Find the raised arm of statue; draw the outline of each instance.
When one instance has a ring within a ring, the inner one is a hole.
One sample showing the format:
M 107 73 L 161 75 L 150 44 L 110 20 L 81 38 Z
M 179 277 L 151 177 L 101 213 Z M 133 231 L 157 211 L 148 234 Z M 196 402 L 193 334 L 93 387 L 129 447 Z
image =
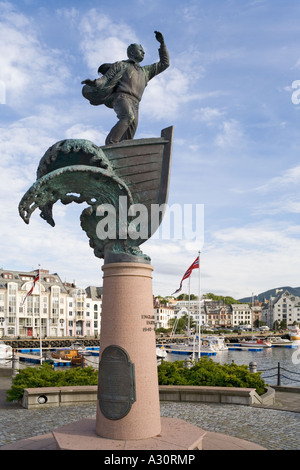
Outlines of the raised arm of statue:
M 155 34 L 156 40 L 160 43 L 159 54 L 159 62 L 152 64 L 153 65 L 144 66 L 143 69 L 146 75 L 147 81 L 151 80 L 154 77 L 168 68 L 170 64 L 169 58 L 169 54 L 166 46 L 164 40 L 163 34 L 155 30 Z

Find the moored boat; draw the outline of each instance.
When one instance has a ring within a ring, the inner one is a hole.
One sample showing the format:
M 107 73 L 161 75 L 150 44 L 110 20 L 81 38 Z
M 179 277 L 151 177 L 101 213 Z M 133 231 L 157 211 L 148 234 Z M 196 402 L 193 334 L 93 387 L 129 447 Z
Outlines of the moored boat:
M 292 341 L 296 341 L 300 340 L 300 329 L 298 327 L 294 327 L 292 328 L 291 328 L 289 332 L 291 342 Z
M 12 357 L 12 347 L 6 344 L 2 341 L 0 341 L 0 359 L 11 359 Z
M 157 346 L 156 349 L 156 355 L 157 359 L 163 359 L 167 356 L 167 352 L 164 348 L 163 346 Z
M 268 337 L 268 341 L 270 341 L 272 345 L 288 345 L 294 343 L 291 340 L 279 337 Z
M 199 338 L 201 342 L 200 345 L 200 352 L 210 352 L 214 353 L 222 351 L 228 350 L 228 346 L 227 346 L 223 337 L 215 336 L 207 336 Z M 182 355 L 185 351 L 186 354 L 190 354 L 194 352 L 197 353 L 199 349 L 199 342 L 198 338 L 192 339 L 186 343 L 166 345 L 166 347 L 174 352 L 179 351 Z
M 78 342 L 75 342 L 71 344 L 70 349 L 74 349 L 77 350 L 79 355 L 89 355 L 90 353 L 90 352 L 82 343 Z
M 69 349 L 58 349 L 51 354 L 52 358 L 55 359 L 60 359 L 70 361 L 72 365 L 77 365 L 81 364 L 82 358 L 77 349 L 71 349 L 67 348 Z
M 239 343 L 240 346 L 252 347 L 256 347 L 258 346 L 261 348 L 268 348 L 272 347 L 272 343 L 266 339 L 254 338 L 251 340 L 244 340 Z
M 228 350 L 228 346 L 226 345 L 224 337 L 220 336 L 207 336 L 201 338 L 201 350 L 205 350 L 207 349 L 218 352 Z

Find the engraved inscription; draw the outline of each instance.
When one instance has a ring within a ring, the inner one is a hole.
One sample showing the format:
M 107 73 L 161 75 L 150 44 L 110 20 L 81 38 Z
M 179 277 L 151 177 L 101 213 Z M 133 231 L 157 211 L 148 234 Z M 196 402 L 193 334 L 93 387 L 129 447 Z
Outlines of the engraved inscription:
M 145 320 L 145 325 L 142 330 L 145 331 L 150 331 L 154 330 L 155 323 L 154 318 L 155 318 L 154 315 L 141 315 L 142 320 Z
M 99 366 L 98 393 L 99 406 L 101 411 L 106 418 L 113 420 L 121 419 L 129 413 L 132 405 L 136 399 L 135 394 L 135 386 L 134 365 L 130 360 L 128 353 L 122 348 L 118 346 L 112 345 L 106 348 L 103 352 Z

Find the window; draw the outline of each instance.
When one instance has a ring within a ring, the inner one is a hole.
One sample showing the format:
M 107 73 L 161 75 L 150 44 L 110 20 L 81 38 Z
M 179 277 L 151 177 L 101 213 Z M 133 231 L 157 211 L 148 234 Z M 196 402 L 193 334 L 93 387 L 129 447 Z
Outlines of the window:
M 4 279 L 13 279 L 13 275 L 10 273 L 3 273 L 2 275 Z

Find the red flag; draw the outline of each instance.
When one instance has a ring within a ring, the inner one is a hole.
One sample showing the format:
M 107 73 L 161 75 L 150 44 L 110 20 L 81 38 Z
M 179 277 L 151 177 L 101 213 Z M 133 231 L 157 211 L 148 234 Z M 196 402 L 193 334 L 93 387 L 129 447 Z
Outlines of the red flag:
M 173 295 L 181 291 L 182 289 L 182 284 L 185 279 L 189 278 L 191 274 L 193 269 L 195 269 L 199 268 L 199 255 L 194 262 L 192 264 L 187 270 L 184 275 L 181 281 L 180 286 L 172 295 Z
M 36 283 L 39 279 L 39 269 L 33 281 L 33 285 L 26 295 L 23 301 L 22 306 L 23 306 L 27 298 L 27 297 L 31 295 L 34 289 Z

